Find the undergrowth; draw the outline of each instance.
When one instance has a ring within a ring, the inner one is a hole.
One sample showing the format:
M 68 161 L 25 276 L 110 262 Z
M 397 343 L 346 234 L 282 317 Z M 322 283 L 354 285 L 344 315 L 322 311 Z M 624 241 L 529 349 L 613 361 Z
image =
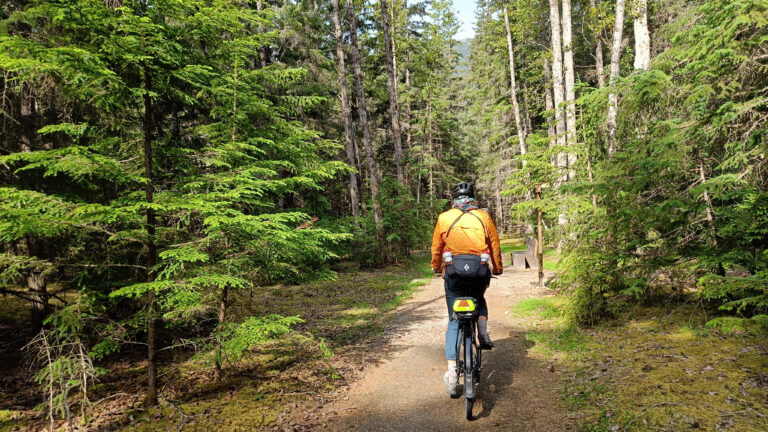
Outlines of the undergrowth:
M 536 328 L 525 335 L 536 355 L 547 359 L 563 371 L 562 397 L 578 422 L 579 430 L 588 432 L 643 431 L 734 430 L 752 432 L 768 430 L 768 342 L 763 319 L 741 320 L 730 318 L 713 318 L 697 305 L 676 303 L 636 308 L 630 311 L 620 320 L 586 330 L 574 325 L 569 301 L 561 297 L 528 299 L 514 306 L 517 315 L 537 320 Z
M 404 302 L 429 280 L 432 272 L 428 261 L 423 255 L 406 265 L 392 266 L 380 270 L 363 272 L 352 269 L 339 273 L 338 280 L 293 286 L 275 286 L 242 303 L 247 306 L 234 312 L 242 315 L 272 313 L 301 316 L 304 322 L 295 328 L 299 333 L 249 355 L 220 383 L 199 377 L 207 368 L 191 359 L 166 378 L 175 382 L 165 393 L 166 397 L 159 407 L 137 413 L 127 430 L 140 431 L 182 429 L 191 431 L 224 430 L 250 430 L 266 428 L 284 421 L 286 412 L 300 404 L 305 404 L 334 390 L 339 376 L 328 360 L 333 352 L 364 341 L 382 331 L 391 317 L 388 313 Z

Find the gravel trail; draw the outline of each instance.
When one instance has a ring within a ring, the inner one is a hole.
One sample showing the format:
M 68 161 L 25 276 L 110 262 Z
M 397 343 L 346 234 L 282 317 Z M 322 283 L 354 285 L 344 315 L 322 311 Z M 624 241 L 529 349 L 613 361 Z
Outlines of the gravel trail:
M 376 362 L 367 366 L 359 379 L 351 385 L 345 397 L 333 402 L 334 419 L 325 425 L 324 430 L 345 431 L 478 431 L 494 430 L 517 431 L 563 431 L 572 429 L 562 407 L 557 371 L 552 372 L 549 364 L 529 354 L 531 343 L 525 341 L 524 333 L 536 327 L 536 318 L 513 317 L 510 306 L 526 298 L 549 296 L 551 291 L 534 286 L 536 271 L 514 271 L 508 266 L 502 276 L 493 280 L 486 294 L 489 306 L 489 332 L 496 344 L 495 350 L 483 352 L 483 375 L 474 410 L 476 419 L 470 422 L 464 418 L 464 398 L 452 399 L 444 392 L 442 377 L 445 370 L 444 341 L 447 316 L 442 279 L 436 278 L 426 285 L 411 299 L 398 309 L 398 313 L 383 335 L 387 342 L 371 348 L 381 353 Z

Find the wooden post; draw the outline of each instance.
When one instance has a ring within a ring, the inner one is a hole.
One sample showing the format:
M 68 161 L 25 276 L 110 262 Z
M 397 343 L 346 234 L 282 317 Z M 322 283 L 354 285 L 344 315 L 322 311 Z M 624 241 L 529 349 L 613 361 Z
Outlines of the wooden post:
M 539 264 L 538 269 L 538 283 L 540 287 L 543 287 L 543 245 L 542 220 L 541 199 L 542 187 L 539 183 L 536 187 L 536 194 L 539 201 L 538 216 L 538 260 Z

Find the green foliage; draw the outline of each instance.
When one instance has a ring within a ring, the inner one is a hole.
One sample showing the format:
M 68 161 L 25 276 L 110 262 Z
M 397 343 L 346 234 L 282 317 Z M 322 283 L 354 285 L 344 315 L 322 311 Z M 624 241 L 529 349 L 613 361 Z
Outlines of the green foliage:
M 278 337 L 286 334 L 292 331 L 291 327 L 304 321 L 297 316 L 291 317 L 284 317 L 277 315 L 266 315 L 268 316 L 246 318 L 242 323 L 230 325 L 220 331 L 218 336 L 222 341 L 222 353 L 223 357 L 230 361 L 236 361 L 242 358 L 245 353 L 254 348 L 264 344 Z

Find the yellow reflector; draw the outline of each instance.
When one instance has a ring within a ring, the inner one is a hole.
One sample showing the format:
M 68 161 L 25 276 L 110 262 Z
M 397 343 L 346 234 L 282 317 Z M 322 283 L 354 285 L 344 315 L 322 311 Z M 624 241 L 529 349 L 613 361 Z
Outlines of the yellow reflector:
M 453 311 L 458 312 L 473 312 L 475 309 L 475 305 L 473 301 L 469 299 L 456 299 L 453 305 Z

